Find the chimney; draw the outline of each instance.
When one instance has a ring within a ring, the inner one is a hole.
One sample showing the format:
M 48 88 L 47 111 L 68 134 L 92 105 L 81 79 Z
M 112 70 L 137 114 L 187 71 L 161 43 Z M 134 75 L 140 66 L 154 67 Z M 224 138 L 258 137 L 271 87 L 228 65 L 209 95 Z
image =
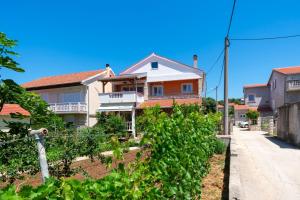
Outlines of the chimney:
M 198 56 L 197 55 L 193 55 L 193 66 L 194 68 L 198 68 Z
M 111 69 L 109 64 L 106 64 L 106 73 L 108 77 L 110 74 L 110 69 Z

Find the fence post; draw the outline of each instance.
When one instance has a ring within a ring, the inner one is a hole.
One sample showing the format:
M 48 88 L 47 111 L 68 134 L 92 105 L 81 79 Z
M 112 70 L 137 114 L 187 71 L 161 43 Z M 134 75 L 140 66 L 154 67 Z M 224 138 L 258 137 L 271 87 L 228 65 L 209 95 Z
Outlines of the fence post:
M 48 132 L 48 130 L 44 128 L 42 128 L 38 130 L 34 130 L 30 131 L 30 134 L 34 136 L 37 143 L 38 152 L 39 156 L 39 159 L 40 167 L 42 175 L 42 181 L 45 182 L 45 179 L 49 177 L 48 164 L 47 165 L 46 153 L 44 143 L 44 137 Z

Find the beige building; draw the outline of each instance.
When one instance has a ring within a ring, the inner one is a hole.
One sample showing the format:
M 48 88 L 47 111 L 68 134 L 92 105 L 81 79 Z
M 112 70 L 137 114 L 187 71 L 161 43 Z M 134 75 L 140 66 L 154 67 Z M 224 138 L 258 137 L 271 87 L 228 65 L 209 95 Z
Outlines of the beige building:
M 111 86 L 112 85 L 108 84 L 103 87 L 102 82 L 96 81 L 100 78 L 106 78 L 114 76 L 113 72 L 108 65 L 107 65 L 105 70 L 99 70 L 75 73 L 55 76 L 45 77 L 22 84 L 22 85 L 26 90 L 34 92 L 38 94 L 49 104 L 49 108 L 57 114 L 59 115 L 67 122 L 73 123 L 76 127 L 85 126 L 92 126 L 96 124 L 96 112 L 100 105 L 98 98 L 98 94 L 102 92 L 104 87 L 106 91 L 111 91 Z

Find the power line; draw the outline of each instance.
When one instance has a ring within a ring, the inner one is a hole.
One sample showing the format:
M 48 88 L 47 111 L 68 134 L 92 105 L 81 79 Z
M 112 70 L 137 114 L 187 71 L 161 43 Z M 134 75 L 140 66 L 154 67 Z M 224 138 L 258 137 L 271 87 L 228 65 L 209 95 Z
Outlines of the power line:
M 231 14 L 229 24 L 227 31 L 226 37 L 228 37 L 230 32 L 232 21 L 234 13 L 236 2 L 236 0 L 234 0 L 234 1 Z
M 223 61 L 222 66 L 221 73 L 220 74 L 219 81 L 217 85 L 217 87 L 219 87 L 221 83 L 223 73 L 224 69 L 224 63 Z
M 220 59 L 224 52 L 224 47 L 222 50 L 215 61 L 208 70 L 206 74 L 207 76 L 209 72 L 210 73 L 216 65 Z
M 233 38 L 229 40 L 242 41 L 253 41 L 268 40 L 283 39 L 291 38 L 300 37 L 300 34 L 295 34 L 297 35 L 292 35 L 280 36 L 270 37 L 254 38 Z

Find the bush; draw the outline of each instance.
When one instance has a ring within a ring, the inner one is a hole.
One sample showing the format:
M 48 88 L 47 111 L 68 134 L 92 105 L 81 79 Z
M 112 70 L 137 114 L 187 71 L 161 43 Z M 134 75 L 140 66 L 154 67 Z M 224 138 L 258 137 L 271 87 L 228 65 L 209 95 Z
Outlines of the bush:
M 218 139 L 216 139 L 214 145 L 214 153 L 219 154 L 223 154 L 225 152 L 226 148 L 226 146 L 224 142 Z

